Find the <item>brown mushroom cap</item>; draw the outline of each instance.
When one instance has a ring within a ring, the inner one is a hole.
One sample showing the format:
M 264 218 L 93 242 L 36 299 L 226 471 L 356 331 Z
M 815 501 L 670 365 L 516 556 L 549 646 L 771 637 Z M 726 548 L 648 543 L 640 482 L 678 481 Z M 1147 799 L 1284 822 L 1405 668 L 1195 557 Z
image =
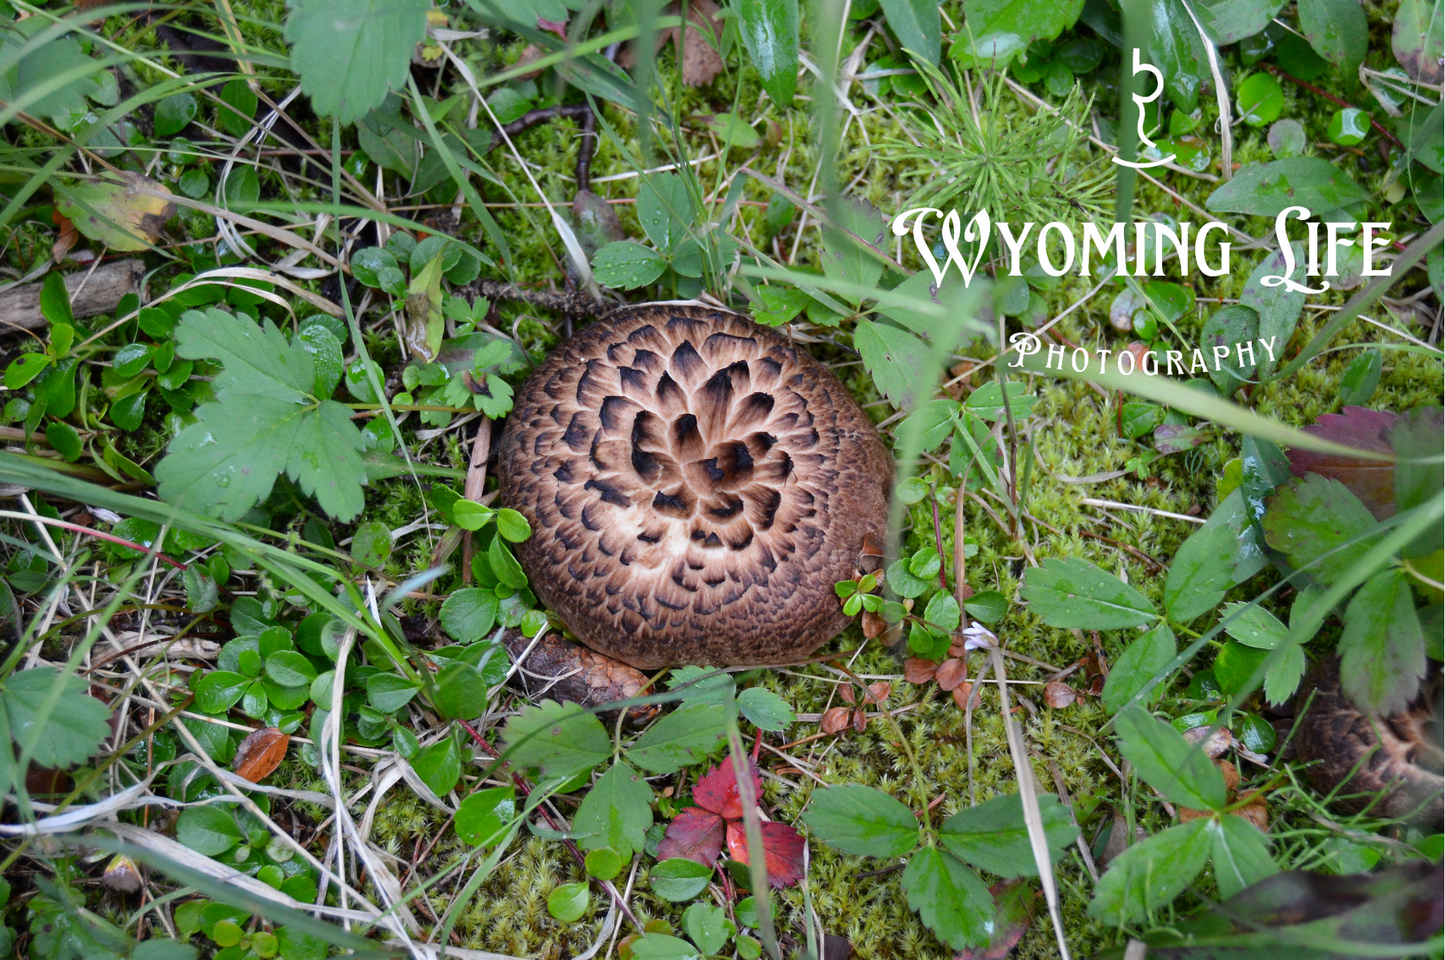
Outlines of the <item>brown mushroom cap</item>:
M 1441 673 L 1436 667 L 1415 701 L 1401 712 L 1385 717 L 1363 714 L 1341 693 L 1338 657 L 1323 659 L 1312 671 L 1303 690 L 1315 689 L 1308 711 L 1300 721 L 1296 739 L 1297 757 L 1311 762 L 1305 771 L 1317 789 L 1327 794 L 1339 788 L 1338 806 L 1351 813 L 1366 810 L 1374 817 L 1407 818 L 1419 824 L 1440 826 L 1445 809 L 1445 765 L 1442 761 L 1441 698 Z
M 655 304 L 621 308 L 559 346 L 519 389 L 499 446 L 501 501 L 524 514 L 535 532 L 517 551 L 534 590 L 580 640 L 601 652 L 643 669 L 682 664 L 764 664 L 797 661 L 838 634 L 848 623 L 833 585 L 858 575 L 865 539 L 884 536 L 893 461 L 870 421 L 830 371 L 774 332 L 736 314 L 693 304 Z

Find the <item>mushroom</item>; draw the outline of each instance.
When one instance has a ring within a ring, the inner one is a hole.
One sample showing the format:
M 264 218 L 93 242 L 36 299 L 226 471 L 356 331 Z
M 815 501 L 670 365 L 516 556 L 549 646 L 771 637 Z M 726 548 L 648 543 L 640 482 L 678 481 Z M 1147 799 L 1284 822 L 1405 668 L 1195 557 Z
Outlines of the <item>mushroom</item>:
M 893 475 L 892 459 L 871 422 L 832 373 L 782 337 L 740 315 L 698 304 L 664 303 L 619 308 L 561 345 L 520 387 L 498 448 L 501 500 L 525 515 L 535 532 L 517 551 L 535 591 L 582 643 L 643 670 L 682 664 L 753 665 L 795 662 L 836 636 L 848 623 L 833 586 L 866 570 L 865 542 L 882 542 Z
M 1305 772 L 1320 792 L 1342 794 L 1337 805 L 1351 813 L 1365 811 L 1377 817 L 1403 818 L 1439 829 L 1445 809 L 1445 779 L 1442 775 L 1441 673 L 1437 666 L 1415 701 L 1399 713 L 1384 717 L 1361 713 L 1340 691 L 1338 658 L 1331 657 L 1321 661 L 1311 673 L 1305 688 L 1314 687 L 1314 694 L 1296 735 L 1297 757 L 1310 763 Z

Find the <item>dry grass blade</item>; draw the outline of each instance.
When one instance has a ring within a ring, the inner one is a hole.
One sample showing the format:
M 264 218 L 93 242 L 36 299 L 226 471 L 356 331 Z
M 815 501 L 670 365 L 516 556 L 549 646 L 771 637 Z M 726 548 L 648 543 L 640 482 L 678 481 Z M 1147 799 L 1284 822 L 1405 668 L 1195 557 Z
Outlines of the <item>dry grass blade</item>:
M 1062 960 L 1070 960 L 1070 953 L 1064 933 L 1057 886 L 1037 795 L 1034 774 L 1020 727 L 1011 712 L 1004 661 L 1000 647 L 996 643 L 989 648 L 999 692 L 1001 709 L 1030 841 L 1043 890 L 1053 924 Z

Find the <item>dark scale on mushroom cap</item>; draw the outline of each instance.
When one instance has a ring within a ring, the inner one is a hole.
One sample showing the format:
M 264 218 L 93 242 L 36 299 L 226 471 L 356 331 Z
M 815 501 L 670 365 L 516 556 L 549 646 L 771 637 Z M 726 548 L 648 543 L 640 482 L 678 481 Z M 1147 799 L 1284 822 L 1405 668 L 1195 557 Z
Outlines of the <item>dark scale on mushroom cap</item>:
M 865 538 L 884 536 L 893 463 L 873 425 L 829 370 L 775 333 L 738 315 L 697 305 L 658 304 L 624 308 L 591 325 L 552 353 L 520 388 L 500 443 L 499 465 L 502 502 L 526 515 L 535 533 L 517 548 L 534 590 L 586 645 L 643 669 L 680 664 L 763 664 L 798 661 L 848 625 L 833 585 L 859 573 Z

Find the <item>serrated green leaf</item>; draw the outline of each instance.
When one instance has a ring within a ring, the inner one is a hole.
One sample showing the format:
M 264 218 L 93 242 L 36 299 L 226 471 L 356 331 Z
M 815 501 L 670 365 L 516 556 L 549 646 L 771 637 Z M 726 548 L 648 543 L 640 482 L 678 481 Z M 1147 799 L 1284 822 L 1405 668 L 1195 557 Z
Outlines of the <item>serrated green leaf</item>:
M 940 829 L 940 840 L 949 853 L 974 867 L 1007 878 L 1038 875 L 1020 796 L 1011 793 L 962 810 L 945 820 Z M 1042 794 L 1037 797 L 1052 861 L 1057 861 L 1079 833 L 1067 811 L 1053 794 Z
M 593 257 L 592 266 L 598 281 L 608 287 L 629 290 L 644 286 L 656 280 L 667 266 L 666 260 L 654 250 L 632 241 L 615 241 L 601 248 Z
M 760 687 L 752 687 L 743 691 L 737 696 L 738 709 L 746 719 L 760 729 L 772 731 L 783 731 L 795 721 L 796 715 L 784 699 L 773 692 Z
M 55 668 L 40 667 L 16 672 L 9 677 L 0 698 L 8 721 L 10 734 L 19 748 L 30 750 L 30 760 L 43 767 L 62 768 L 78 764 L 97 753 L 110 730 L 108 722 L 111 713 L 106 705 L 88 694 L 88 685 L 74 674 L 63 674 Z
M 1253 824 L 1239 816 L 1227 815 L 1217 820 L 1210 818 L 1206 829 L 1211 841 L 1211 857 L 1220 896 L 1227 899 L 1246 888 L 1280 871 L 1269 853 L 1268 839 Z
M 1174 826 L 1128 848 L 1114 860 L 1096 888 L 1095 897 L 1087 910 L 1090 915 L 1112 925 L 1127 923 L 1141 919 L 1146 913 L 1170 902 L 1189 885 L 1203 868 L 1211 850 L 1211 838 L 1208 832 L 1209 818 L 1199 818 L 1186 823 Z
M 1185 623 L 1216 607 L 1222 601 L 1227 589 L 1257 572 L 1267 560 L 1259 547 L 1250 525 L 1250 513 L 1242 489 L 1236 489 L 1219 504 L 1204 525 L 1194 532 L 1178 550 L 1166 576 L 1163 598 L 1168 616 L 1176 622 Z
M 694 703 L 672 712 L 647 730 L 627 751 L 628 758 L 640 766 L 654 773 L 671 773 L 683 767 L 703 762 L 726 744 L 726 725 L 731 712 L 730 705 L 719 703 Z
M 1107 630 L 1139 626 L 1159 618 L 1146 597 L 1132 587 L 1088 561 L 1074 557 L 1045 559 L 1040 567 L 1028 569 L 1021 591 L 1031 611 L 1042 618 L 1045 624 L 1055 627 Z
M 653 791 L 641 774 L 624 762 L 617 762 L 596 780 L 580 804 L 573 822 L 573 832 L 580 847 L 585 850 L 609 848 L 615 851 L 624 859 L 629 859 L 633 851 L 643 848 L 646 832 L 653 822 L 651 806 Z
M 291 65 L 301 77 L 302 88 L 318 114 L 337 117 L 343 125 L 351 124 L 382 104 L 389 92 L 404 86 L 415 46 L 425 38 L 426 16 L 431 0 L 288 0 L 289 14 L 285 28 L 285 40 L 292 46 Z
M 857 784 L 844 784 L 815 791 L 802 819 L 815 836 L 839 850 L 860 856 L 893 857 L 905 855 L 919 843 L 919 824 L 912 811 L 900 801 L 877 789 Z
M 552 701 L 543 701 L 539 706 L 524 709 L 516 716 L 510 718 L 503 732 L 503 741 L 513 762 L 527 766 L 539 766 L 547 777 L 568 778 L 590 769 L 611 756 L 612 750 L 610 739 L 598 719 L 574 703 L 562 704 Z
M 1293 567 L 1307 570 L 1312 577 L 1326 584 L 1332 583 L 1355 567 L 1377 538 L 1372 532 L 1378 525 L 1367 509 L 1340 481 L 1311 473 L 1278 489 L 1268 500 L 1268 508 L 1262 522 L 1268 544 L 1286 554 Z
M 1339 643 L 1341 688 L 1353 703 L 1368 712 L 1386 716 L 1402 711 L 1415 696 L 1426 670 L 1424 639 L 1408 582 L 1398 568 L 1391 568 L 1376 574 L 1364 583 L 1351 600 L 1344 614 L 1344 627 Z
M 1103 704 L 1110 713 L 1117 713 L 1131 699 L 1161 670 L 1171 662 L 1177 653 L 1176 638 L 1167 624 L 1160 624 L 1139 637 L 1111 665 L 1102 695 Z M 1157 690 L 1148 702 L 1158 699 L 1159 694 Z
M 957 951 L 966 947 L 986 944 L 990 938 L 994 913 L 993 900 L 988 888 L 975 872 L 947 853 L 930 846 L 920 850 L 911 857 L 903 873 L 901 883 L 909 906 L 918 912 L 924 924 L 941 940 Z
M 924 383 L 932 380 L 926 374 L 931 361 L 931 350 L 921 339 L 898 327 L 867 320 L 859 320 L 855 326 L 854 343 L 877 389 L 892 402 L 895 407 L 911 408 Z
M 1133 706 L 1119 713 L 1115 721 L 1120 751 L 1135 767 L 1140 777 L 1171 802 L 1197 810 L 1220 810 L 1226 804 L 1226 790 L 1222 774 L 1200 747 L 1189 743 L 1172 725 L 1156 719 L 1139 706 Z

